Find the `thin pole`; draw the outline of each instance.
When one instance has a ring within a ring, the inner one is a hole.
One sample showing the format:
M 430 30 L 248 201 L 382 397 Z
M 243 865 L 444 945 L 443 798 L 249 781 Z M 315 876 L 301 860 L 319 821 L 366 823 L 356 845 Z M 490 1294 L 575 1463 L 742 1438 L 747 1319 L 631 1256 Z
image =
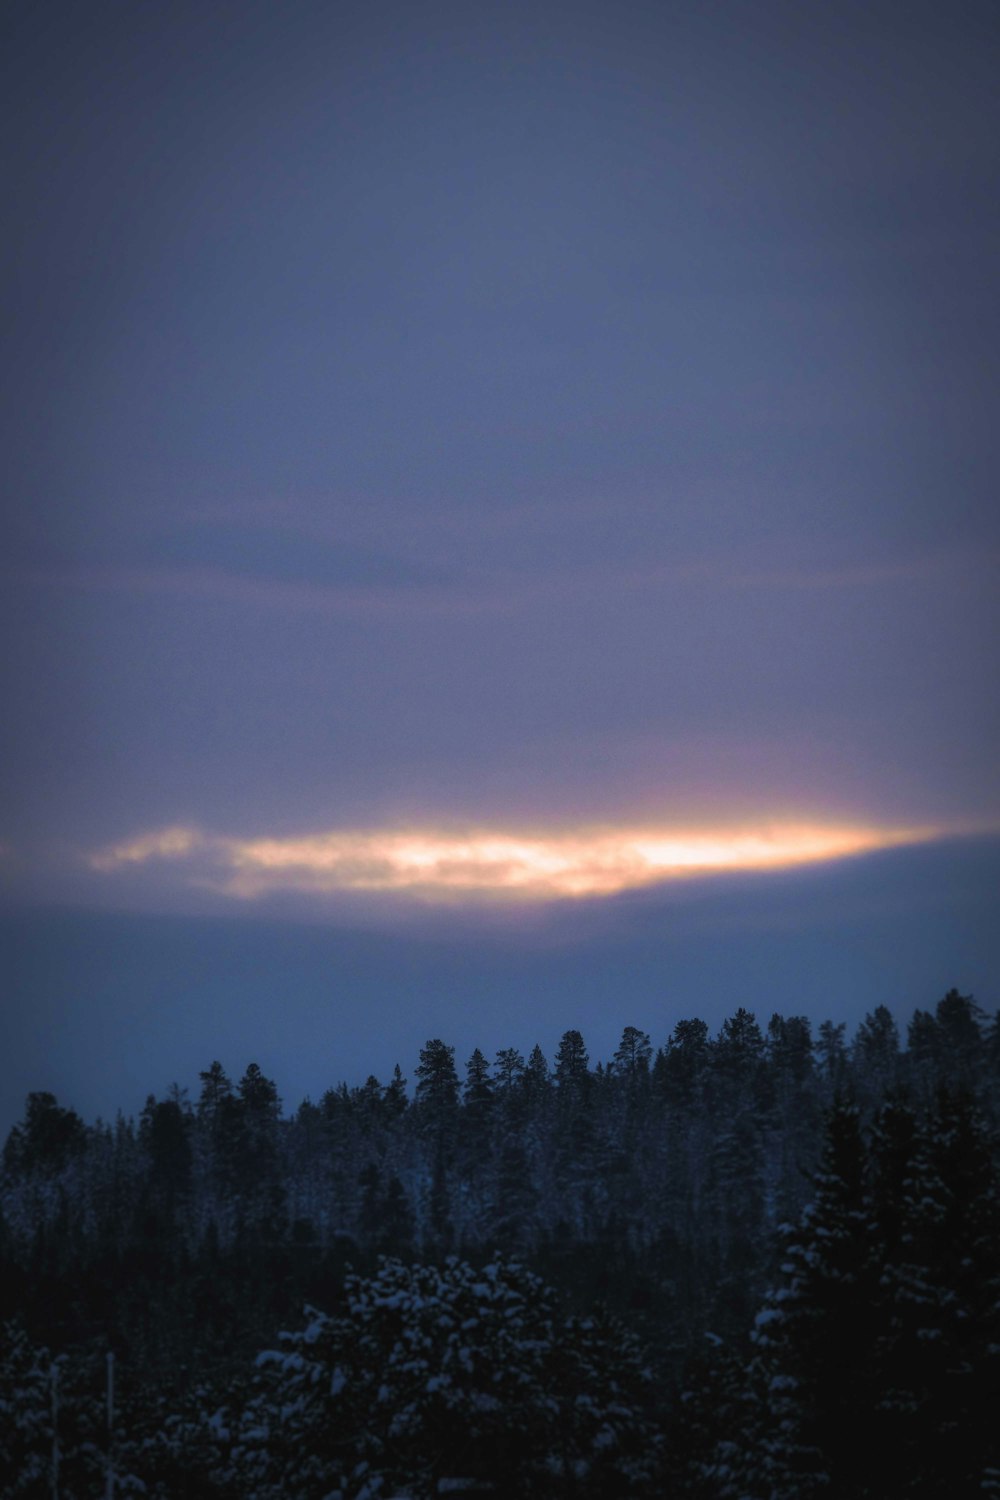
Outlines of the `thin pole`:
M 113 1459 L 114 1417 L 114 1352 L 108 1351 L 107 1356 L 107 1456 L 106 1483 L 106 1500 L 113 1500 L 115 1487 L 115 1479 Z
M 59 1490 L 59 1467 L 58 1414 L 59 1409 L 58 1396 L 58 1382 L 59 1368 L 57 1363 L 53 1361 L 50 1367 L 52 1434 L 51 1481 L 52 1500 L 58 1500 Z

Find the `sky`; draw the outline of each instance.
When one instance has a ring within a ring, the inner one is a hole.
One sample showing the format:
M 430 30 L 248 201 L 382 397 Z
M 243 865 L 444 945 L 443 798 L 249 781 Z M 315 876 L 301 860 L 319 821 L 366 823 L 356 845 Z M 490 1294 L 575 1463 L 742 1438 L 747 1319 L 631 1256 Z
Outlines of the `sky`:
M 966 848 L 969 921 L 998 886 L 983 842 L 1000 831 L 997 460 L 1000 35 L 994 4 L 706 0 L 559 4 L 109 3 L 16 4 L 4 8 L 2 143 L 8 230 L 0 247 L 5 332 L 0 409 L 5 477 L 0 536 L 0 886 L 5 913 L 5 1012 L 22 1041 L 19 1085 L 79 1003 L 65 924 L 132 920 L 167 994 L 188 983 L 178 952 L 200 932 L 211 973 L 233 930 L 274 954 L 294 932 L 418 944 L 427 985 L 441 951 L 528 952 L 544 931 L 564 955 L 567 995 L 589 932 L 610 933 L 627 968 L 630 899 L 683 906 L 687 888 L 771 893 L 775 932 L 835 861 L 857 872 Z M 149 1025 L 121 994 L 114 1046 L 144 1057 Z M 224 1042 L 239 1011 L 222 977 L 200 1006 Z M 511 1002 L 484 974 L 476 1015 L 499 1036 Z M 971 970 L 996 1004 L 1000 954 L 975 941 Z M 375 945 L 362 988 L 379 994 Z M 698 938 L 705 964 L 722 934 Z

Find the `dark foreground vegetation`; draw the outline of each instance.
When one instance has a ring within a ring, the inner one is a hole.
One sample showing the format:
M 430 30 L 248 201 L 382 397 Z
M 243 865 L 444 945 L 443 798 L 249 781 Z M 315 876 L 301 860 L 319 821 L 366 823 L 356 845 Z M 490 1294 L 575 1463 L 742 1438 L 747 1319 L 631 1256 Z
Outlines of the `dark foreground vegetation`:
M 954 990 L 931 1013 L 917 1012 L 902 1047 L 893 1016 L 881 1007 L 847 1040 L 844 1026 L 775 1015 L 764 1030 L 741 1008 L 713 1038 L 700 1020 L 680 1021 L 663 1047 L 629 1026 L 611 1062 L 592 1068 L 580 1033 L 567 1031 L 553 1060 L 503 1049 L 491 1064 L 476 1050 L 459 1079 L 452 1049 L 437 1039 L 422 1049 L 412 1091 L 402 1076 L 336 1088 L 283 1119 L 275 1085 L 252 1063 L 236 1084 L 213 1062 L 193 1104 L 180 1089 L 148 1102 L 139 1120 L 89 1125 L 46 1093 L 33 1094 L 4 1148 L 0 1264 L 0 1493 L 9 1496 L 216 1496 L 244 1500 L 421 1500 L 438 1494 L 791 1500 L 1000 1495 L 1000 1208 L 996 1127 L 1000 1116 L 1000 1024 Z

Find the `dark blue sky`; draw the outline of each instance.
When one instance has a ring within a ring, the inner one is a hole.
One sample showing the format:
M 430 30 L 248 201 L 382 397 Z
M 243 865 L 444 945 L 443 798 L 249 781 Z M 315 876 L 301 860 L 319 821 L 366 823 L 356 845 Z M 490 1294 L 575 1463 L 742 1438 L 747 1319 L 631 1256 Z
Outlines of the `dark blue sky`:
M 3 16 L 3 447 L 0 869 L 11 908 L 66 906 L 223 920 L 234 914 L 410 931 L 406 892 L 429 848 L 456 942 L 475 924 L 461 902 L 463 882 L 549 880 L 648 882 L 629 829 L 716 841 L 795 828 L 854 830 L 860 849 L 1000 827 L 995 410 L 999 354 L 998 17 L 993 3 L 430 4 L 98 4 L 8 5 Z M 8 1005 L 31 1007 L 30 965 Z

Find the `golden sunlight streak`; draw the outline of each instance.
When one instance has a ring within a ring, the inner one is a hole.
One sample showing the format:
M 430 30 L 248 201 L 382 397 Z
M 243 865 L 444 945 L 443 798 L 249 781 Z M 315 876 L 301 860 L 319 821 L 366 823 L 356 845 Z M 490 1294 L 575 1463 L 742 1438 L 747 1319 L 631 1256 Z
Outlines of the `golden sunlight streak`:
M 928 828 L 895 829 L 776 823 L 762 827 L 685 831 L 651 827 L 589 827 L 523 835 L 483 829 L 460 834 L 431 830 L 345 830 L 295 837 L 240 838 L 210 835 L 180 827 L 150 832 L 90 855 L 90 867 L 103 872 L 159 860 L 183 861 L 190 881 L 245 900 L 283 891 L 312 893 L 393 892 L 429 901 L 468 898 L 530 901 L 608 895 L 662 881 L 716 872 L 765 870 L 834 859 L 934 838 L 942 831 Z

